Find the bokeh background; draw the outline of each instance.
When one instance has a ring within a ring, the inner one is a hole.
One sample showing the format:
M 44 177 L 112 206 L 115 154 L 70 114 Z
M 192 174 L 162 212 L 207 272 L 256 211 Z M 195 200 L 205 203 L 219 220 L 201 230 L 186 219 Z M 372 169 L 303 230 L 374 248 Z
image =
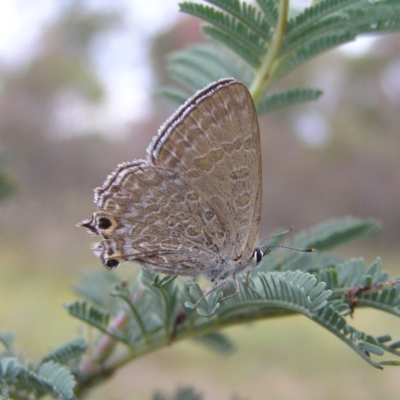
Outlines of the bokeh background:
M 77 0 L 13 0 L 0 3 L 0 154 L 2 165 L 14 187 L 12 196 L 0 203 L 0 330 L 12 329 L 17 335 L 16 347 L 25 350 L 27 358 L 39 357 L 52 348 L 82 333 L 82 326 L 67 315 L 60 304 L 76 298 L 71 288 L 85 273 L 101 268 L 89 248 L 93 239 L 74 225 L 94 212 L 92 189 L 100 185 L 119 162 L 145 157 L 145 149 L 161 123 L 173 112 L 174 106 L 159 98 L 156 92 L 169 81 L 166 69 L 166 54 L 203 39 L 197 19 L 179 14 L 176 0 L 119 0 L 115 1 Z M 399 276 L 400 188 L 400 34 L 363 39 L 317 58 L 292 74 L 283 84 L 287 86 L 308 86 L 321 88 L 326 93 L 319 101 L 270 114 L 261 118 L 263 154 L 263 216 L 260 238 L 264 238 L 278 227 L 306 228 L 330 218 L 350 214 L 360 217 L 376 217 L 384 223 L 382 233 L 367 241 L 338 249 L 341 255 L 364 258 L 370 264 L 379 254 L 386 269 Z M 233 328 L 227 332 L 237 345 L 237 350 L 232 356 L 220 356 L 191 343 L 183 343 L 145 357 L 119 371 L 114 378 L 94 390 L 90 399 L 149 399 L 156 389 L 170 394 L 179 386 L 191 385 L 207 399 L 228 399 L 235 394 L 247 399 L 398 399 L 400 370 L 395 368 L 378 371 L 363 362 L 339 341 L 303 316 Z M 394 318 L 366 310 L 356 310 L 354 325 L 375 334 L 391 333 L 400 338 L 400 322 Z M 135 269 L 125 265 L 120 268 L 121 275 L 131 275 Z

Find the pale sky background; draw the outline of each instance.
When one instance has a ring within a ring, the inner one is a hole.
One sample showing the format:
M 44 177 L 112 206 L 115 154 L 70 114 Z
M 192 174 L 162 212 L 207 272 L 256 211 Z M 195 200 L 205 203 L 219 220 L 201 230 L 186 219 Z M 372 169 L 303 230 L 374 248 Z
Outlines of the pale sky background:
M 124 9 L 124 18 L 121 28 L 102 36 L 93 50 L 97 72 L 104 83 L 107 93 L 102 109 L 90 110 L 77 102 L 61 98 L 60 115 L 56 116 L 61 126 L 69 120 L 68 132 L 82 133 L 93 130 L 93 126 L 98 125 L 109 130 L 110 134 L 122 137 L 127 123 L 146 116 L 152 94 L 149 71 L 147 66 L 149 46 L 149 41 L 154 35 L 170 28 L 182 15 L 178 10 L 178 0 L 119 0 L 109 1 L 94 0 L 84 3 L 95 9 Z M 61 7 L 67 0 L 9 0 L 0 2 L 0 65 L 14 69 L 22 68 L 40 50 L 38 39 L 43 29 L 58 17 Z M 362 56 L 370 47 L 372 40 L 366 38 L 349 45 L 342 46 L 342 50 L 351 56 Z M 301 8 L 307 3 L 302 0 L 297 2 Z M 304 120 L 302 125 L 309 126 Z M 75 121 L 75 126 L 70 122 Z

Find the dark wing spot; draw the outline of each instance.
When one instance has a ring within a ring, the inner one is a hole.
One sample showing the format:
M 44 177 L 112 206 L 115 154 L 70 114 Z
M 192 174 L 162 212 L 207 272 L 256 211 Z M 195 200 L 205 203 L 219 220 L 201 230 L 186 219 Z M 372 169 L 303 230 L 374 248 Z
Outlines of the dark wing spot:
M 118 260 L 114 259 L 111 258 L 106 261 L 105 266 L 110 269 L 116 268 L 116 267 L 120 264 Z
M 105 230 L 111 227 L 112 225 L 112 221 L 111 223 L 110 219 L 104 217 L 100 217 L 98 221 L 98 227 L 101 229 Z

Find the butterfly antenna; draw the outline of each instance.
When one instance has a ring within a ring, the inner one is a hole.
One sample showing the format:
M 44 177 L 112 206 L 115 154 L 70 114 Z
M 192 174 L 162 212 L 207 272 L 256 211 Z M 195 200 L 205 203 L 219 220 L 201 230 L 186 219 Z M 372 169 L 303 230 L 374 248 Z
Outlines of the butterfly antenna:
M 284 248 L 287 249 L 302 252 L 315 252 L 315 249 L 313 248 L 301 249 L 303 248 L 297 248 L 289 246 L 278 244 L 271 244 L 273 245 L 269 245 L 265 251 L 263 252 L 263 256 L 264 256 L 270 253 L 271 249 L 274 247 Z
M 285 248 L 291 250 L 302 252 L 315 252 L 315 249 L 313 248 L 309 248 L 305 249 L 293 247 L 279 244 L 272 244 L 274 245 L 270 245 L 270 247 L 278 247 Z

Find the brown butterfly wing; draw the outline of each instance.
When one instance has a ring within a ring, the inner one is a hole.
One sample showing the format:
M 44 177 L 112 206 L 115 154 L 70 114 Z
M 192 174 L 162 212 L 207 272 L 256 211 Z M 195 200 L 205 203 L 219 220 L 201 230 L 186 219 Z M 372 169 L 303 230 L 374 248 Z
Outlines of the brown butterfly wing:
M 231 79 L 224 79 L 213 84 L 196 95 L 175 113 L 160 130 L 159 134 L 154 139 L 148 150 L 150 163 L 185 174 L 208 201 L 218 210 L 229 230 L 229 237 L 223 249 L 223 254 L 233 259 L 241 257 L 246 260 L 251 257 L 257 240 L 261 215 L 261 158 L 259 125 L 253 101 L 250 94 L 244 85 Z
M 91 220 L 84 221 L 82 225 L 103 236 L 103 241 L 97 245 L 96 252 L 106 266 L 113 269 L 121 261 L 138 261 L 156 272 L 195 276 L 218 263 L 218 255 L 224 245 L 227 230 L 211 205 L 201 198 L 194 187 L 177 172 L 152 166 L 142 160 L 120 165 L 108 179 L 102 187 L 96 190 L 96 200 L 98 212 L 94 213 Z

